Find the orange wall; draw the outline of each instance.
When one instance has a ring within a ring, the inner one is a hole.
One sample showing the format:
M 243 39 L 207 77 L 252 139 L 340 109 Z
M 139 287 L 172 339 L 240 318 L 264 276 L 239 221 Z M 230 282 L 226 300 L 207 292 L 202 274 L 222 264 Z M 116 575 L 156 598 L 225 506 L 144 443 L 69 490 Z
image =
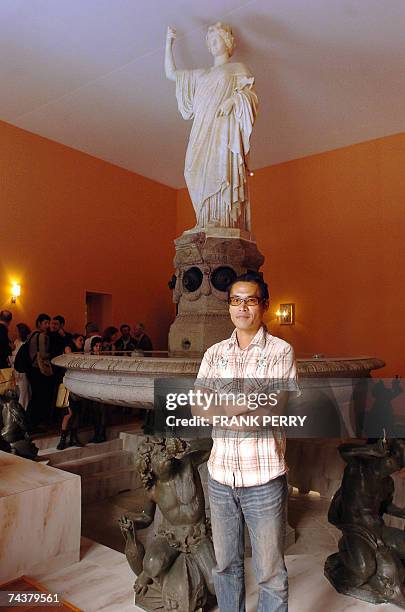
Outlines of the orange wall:
M 263 270 L 269 282 L 272 298 L 268 321 L 271 331 L 291 342 L 299 355 L 317 352 L 341 355 L 371 354 L 387 361 L 386 374 L 405 374 L 402 359 L 405 314 L 404 215 L 405 177 L 405 133 L 392 136 L 257 170 L 251 182 L 253 228 L 260 248 L 267 258 Z M 25 321 L 32 325 L 34 317 L 41 311 L 65 314 L 69 330 L 81 330 L 85 322 L 85 290 L 112 293 L 112 323 L 144 321 L 157 348 L 166 348 L 167 333 L 174 311 L 167 283 L 172 274 L 173 238 L 196 223 L 186 190 L 175 190 L 62 145 L 0 122 L 0 194 L 1 220 L 0 307 L 13 310 L 14 322 Z M 274 314 L 280 302 L 296 302 L 296 326 L 279 326 Z M 22 295 L 15 306 L 10 306 L 9 289 L 12 279 L 22 283 Z
M 0 195 L 1 217 L 0 308 L 10 308 L 13 313 L 13 323 L 24 321 L 31 325 L 39 312 L 64 315 L 67 320 L 66 328 L 73 331 L 82 331 L 85 320 L 85 290 L 112 294 L 112 324 L 144 322 L 156 348 L 166 348 L 168 328 L 173 316 L 172 294 L 166 285 L 172 274 L 173 240 L 175 233 L 176 191 L 163 185 L 62 145 L 4 123 L 0 122 Z M 10 305 L 9 287 L 12 280 L 21 282 L 22 294 L 15 307 Z
M 292 343 L 298 355 L 321 353 L 332 355 L 374 355 L 386 360 L 387 366 L 381 373 L 404 375 L 405 275 L 405 134 L 399 134 L 257 170 L 251 181 L 251 192 L 253 227 L 259 247 L 266 259 L 263 270 L 269 284 L 272 300 L 268 321 L 271 331 Z M 180 190 L 177 199 L 177 235 L 196 223 L 186 190 Z M 296 326 L 280 326 L 274 314 L 279 303 L 296 302 Z

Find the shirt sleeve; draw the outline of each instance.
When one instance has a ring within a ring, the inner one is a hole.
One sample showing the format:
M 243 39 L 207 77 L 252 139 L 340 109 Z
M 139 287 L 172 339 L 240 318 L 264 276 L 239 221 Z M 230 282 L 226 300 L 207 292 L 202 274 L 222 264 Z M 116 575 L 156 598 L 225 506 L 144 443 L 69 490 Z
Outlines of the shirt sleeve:
M 294 351 L 292 347 L 289 344 L 285 351 L 280 355 L 279 362 L 280 375 L 279 378 L 279 388 L 283 390 L 294 391 L 296 392 L 297 397 L 301 395 L 301 392 L 298 383 L 298 378 L 296 362 Z
M 202 388 L 201 387 L 210 389 L 215 390 L 214 370 L 213 365 L 213 354 L 211 349 L 208 349 L 205 353 L 202 360 L 194 385 L 196 387 Z

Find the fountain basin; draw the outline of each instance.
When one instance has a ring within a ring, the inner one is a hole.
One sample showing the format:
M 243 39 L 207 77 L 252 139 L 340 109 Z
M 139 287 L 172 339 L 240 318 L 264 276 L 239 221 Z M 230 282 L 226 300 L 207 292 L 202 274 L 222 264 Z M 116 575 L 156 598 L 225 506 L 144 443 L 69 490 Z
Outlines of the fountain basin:
M 124 357 L 124 356 L 78 354 L 65 354 L 54 359 L 52 363 L 66 369 L 64 383 L 68 390 L 82 397 L 104 403 L 132 407 L 153 408 L 154 380 L 159 378 L 180 377 L 196 377 L 202 358 L 139 356 Z M 350 378 L 369 377 L 371 371 L 384 367 L 385 363 L 381 360 L 374 357 L 324 357 L 297 359 L 299 378 Z

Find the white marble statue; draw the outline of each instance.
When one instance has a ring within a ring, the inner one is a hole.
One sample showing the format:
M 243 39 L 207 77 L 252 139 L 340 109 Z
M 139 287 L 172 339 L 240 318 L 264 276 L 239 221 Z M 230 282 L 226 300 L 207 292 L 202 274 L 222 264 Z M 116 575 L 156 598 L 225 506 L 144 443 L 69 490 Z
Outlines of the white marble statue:
M 234 38 L 230 27 L 219 22 L 208 28 L 206 40 L 209 50 L 214 58 L 214 66 L 208 69 L 176 70 L 173 54 L 173 43 L 176 36 L 175 30 L 169 27 L 167 31 L 165 59 L 165 71 L 167 78 L 176 82 L 176 94 L 179 110 L 183 119 L 194 119 L 187 149 L 184 174 L 197 219 L 197 227 L 224 227 L 244 229 L 250 231 L 250 213 L 247 180 L 247 156 L 249 152 L 251 133 L 257 110 L 257 97 L 253 88 L 254 78 L 244 64 L 230 61 L 234 46 Z

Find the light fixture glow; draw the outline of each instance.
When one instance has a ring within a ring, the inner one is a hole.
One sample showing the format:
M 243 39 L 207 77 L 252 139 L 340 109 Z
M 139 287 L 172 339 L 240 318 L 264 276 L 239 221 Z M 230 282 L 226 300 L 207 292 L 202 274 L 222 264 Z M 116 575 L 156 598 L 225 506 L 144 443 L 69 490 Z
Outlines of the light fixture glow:
M 276 313 L 276 314 L 279 319 L 279 323 L 282 325 L 293 325 L 295 322 L 295 303 L 289 303 L 287 304 L 280 304 L 280 306 Z
M 21 288 L 20 284 L 16 283 L 12 283 L 11 294 L 11 301 L 12 303 L 16 303 L 17 298 L 20 297 L 21 293 Z

